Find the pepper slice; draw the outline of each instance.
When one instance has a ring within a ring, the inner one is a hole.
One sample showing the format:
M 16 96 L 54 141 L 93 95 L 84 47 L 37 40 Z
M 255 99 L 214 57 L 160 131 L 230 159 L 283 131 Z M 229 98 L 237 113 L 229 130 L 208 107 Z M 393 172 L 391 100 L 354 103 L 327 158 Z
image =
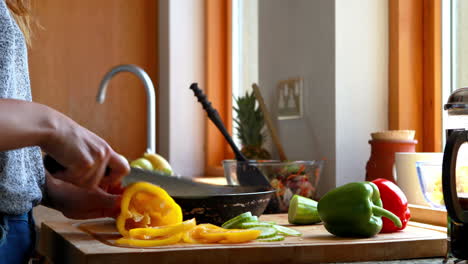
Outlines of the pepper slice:
M 157 239 L 150 239 L 146 240 L 142 239 L 125 238 L 121 238 L 115 241 L 116 244 L 121 245 L 125 245 L 139 247 L 153 247 L 158 246 L 169 245 L 178 243 L 181 239 L 183 235 L 183 233 L 178 233 L 173 235 L 169 236 L 162 237 Z
M 260 235 L 261 231 L 257 230 L 231 229 L 226 229 L 210 224 L 200 224 L 184 234 L 183 240 L 187 243 L 242 243 L 250 241 L 256 239 Z
M 188 231 L 189 230 L 196 226 L 196 222 L 195 218 L 188 220 L 181 223 L 167 226 L 154 227 L 148 228 L 136 228 L 129 230 L 129 237 L 135 239 L 151 239 L 175 234 Z
M 203 238 L 201 235 L 202 232 L 206 232 L 206 230 L 209 230 L 224 229 L 222 228 L 212 224 L 200 224 L 186 232 L 183 236 L 183 241 L 187 243 L 195 244 L 202 243 L 213 243 Z
M 169 196 L 165 190 L 157 186 L 147 182 L 137 182 L 128 186 L 122 196 L 121 207 L 121 212 L 117 219 L 116 224 L 118 231 L 125 237 L 129 237 L 129 229 L 140 228 L 144 228 L 171 225 L 177 224 L 182 222 L 182 211 L 179 205 Z
M 243 243 L 251 241 L 257 239 L 261 233 L 261 231 L 259 230 L 238 230 L 232 229 L 224 233 L 224 239 L 218 241 L 218 243 L 224 244 L 237 243 Z

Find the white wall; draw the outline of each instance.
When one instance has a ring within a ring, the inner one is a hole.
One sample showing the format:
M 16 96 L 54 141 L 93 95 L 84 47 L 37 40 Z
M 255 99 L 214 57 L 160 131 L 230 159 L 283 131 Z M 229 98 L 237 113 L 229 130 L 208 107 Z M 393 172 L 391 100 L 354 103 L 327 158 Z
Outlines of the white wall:
M 204 113 L 189 87 L 192 82 L 198 82 L 202 88 L 204 84 L 204 34 L 203 30 L 204 8 L 204 0 L 159 0 L 159 28 L 160 32 L 159 39 L 160 72 L 159 81 L 159 134 L 158 138 L 159 152 L 168 159 L 176 173 L 185 176 L 195 176 L 202 175 L 204 170 L 204 155 L 203 151 L 204 129 Z
M 295 0 L 291 1 L 273 0 L 259 0 L 259 82 L 266 101 L 274 114 L 276 107 L 276 85 L 278 81 L 298 76 L 304 77 L 304 109 L 303 118 L 295 120 L 282 120 L 277 123 L 281 140 L 290 159 L 327 159 L 319 188 L 321 194 L 334 187 L 352 181 L 365 180 L 365 164 L 370 154 L 370 149 L 367 141 L 372 131 L 387 128 L 387 61 L 388 47 L 387 0 Z
M 303 118 L 299 119 L 277 121 L 278 131 L 286 153 L 291 160 L 306 160 L 326 158 L 326 163 L 320 184 L 319 190 L 330 189 L 335 186 L 335 106 L 334 73 L 335 66 L 334 53 L 334 1 L 324 0 L 296 0 L 292 1 L 274 0 L 260 0 L 259 11 L 259 82 L 266 101 L 272 113 L 276 114 L 277 88 L 278 81 L 299 76 L 304 78 L 303 99 L 304 107 Z
M 387 129 L 388 121 L 388 0 L 336 0 L 335 9 L 335 33 L 336 37 L 335 48 L 336 55 L 335 59 L 336 121 L 336 180 L 337 186 L 354 181 L 364 180 L 366 163 L 370 155 L 370 147 L 368 143 L 371 132 Z

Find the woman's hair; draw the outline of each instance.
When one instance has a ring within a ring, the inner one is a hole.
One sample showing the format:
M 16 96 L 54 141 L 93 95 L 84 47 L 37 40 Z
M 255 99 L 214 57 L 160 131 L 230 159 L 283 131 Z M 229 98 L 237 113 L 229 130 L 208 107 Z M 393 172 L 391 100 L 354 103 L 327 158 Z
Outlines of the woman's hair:
M 27 44 L 30 45 L 31 37 L 31 28 L 30 5 L 30 1 L 28 0 L 6 0 L 6 3 L 12 14 L 14 18 L 18 24 L 24 35 Z

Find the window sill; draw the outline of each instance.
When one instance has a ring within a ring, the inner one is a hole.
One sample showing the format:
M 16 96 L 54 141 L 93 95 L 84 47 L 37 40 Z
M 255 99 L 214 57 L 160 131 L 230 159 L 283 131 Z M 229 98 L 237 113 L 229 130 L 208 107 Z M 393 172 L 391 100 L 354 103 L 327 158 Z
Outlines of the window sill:
M 216 185 L 227 185 L 227 182 L 225 178 L 223 177 L 214 177 L 206 176 L 208 177 L 203 177 L 195 178 L 194 181 L 204 183 Z
M 222 166 L 207 166 L 205 172 L 206 177 L 224 177 L 224 170 Z
M 422 206 L 410 204 L 409 206 L 411 214 L 411 221 L 419 222 L 421 223 L 444 227 L 447 227 L 447 214 L 446 210 L 441 209 L 437 209 L 426 206 Z

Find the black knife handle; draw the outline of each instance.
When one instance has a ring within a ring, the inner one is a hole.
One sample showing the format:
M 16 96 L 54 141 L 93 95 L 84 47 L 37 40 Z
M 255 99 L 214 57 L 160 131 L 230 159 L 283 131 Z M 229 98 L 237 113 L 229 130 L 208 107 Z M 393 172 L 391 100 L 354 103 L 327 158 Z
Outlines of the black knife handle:
M 47 171 L 52 174 L 62 171 L 64 171 L 67 169 L 59 163 L 53 158 L 49 155 L 47 153 L 44 158 L 44 166 Z
M 231 147 L 235 154 L 237 160 L 242 161 L 247 161 L 247 158 L 243 155 L 235 144 L 227 130 L 224 125 L 221 119 L 217 110 L 212 107 L 212 103 L 208 100 L 206 96 L 200 88 L 199 88 L 197 83 L 192 83 L 190 88 L 194 93 L 198 100 L 202 105 L 207 114 L 210 119 L 220 131 Z
M 44 166 L 47 171 L 52 174 L 62 171 L 65 171 L 67 168 L 62 165 L 49 155 L 47 153 L 44 158 Z M 108 166 L 107 168 L 106 166 L 105 175 L 109 175 L 111 170 Z

